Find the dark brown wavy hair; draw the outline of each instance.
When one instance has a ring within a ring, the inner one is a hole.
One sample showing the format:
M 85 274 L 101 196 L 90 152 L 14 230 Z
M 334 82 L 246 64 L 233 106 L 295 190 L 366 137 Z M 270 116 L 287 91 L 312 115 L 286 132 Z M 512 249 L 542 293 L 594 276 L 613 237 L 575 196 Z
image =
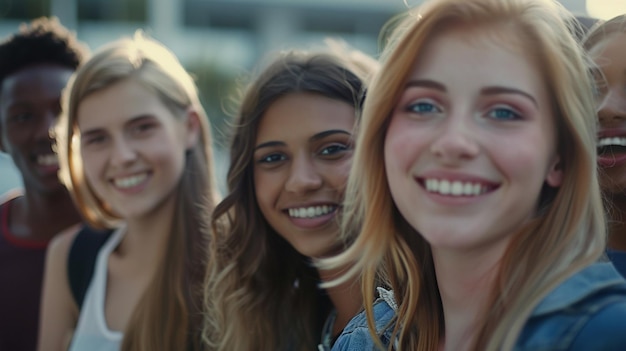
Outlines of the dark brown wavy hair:
M 291 51 L 277 56 L 246 89 L 239 109 L 230 148 L 230 167 L 227 174 L 228 194 L 217 206 L 212 217 L 213 241 L 211 247 L 205 294 L 205 321 L 204 340 L 209 349 L 222 350 L 294 350 L 313 349 L 320 337 L 323 321 L 331 307 L 330 302 L 318 287 L 319 277 L 315 267 L 284 240 L 266 221 L 257 204 L 253 180 L 253 156 L 259 123 L 269 106 L 284 95 L 307 92 L 346 102 L 354 107 L 358 118 L 366 80 L 376 61 L 358 52 L 309 52 Z

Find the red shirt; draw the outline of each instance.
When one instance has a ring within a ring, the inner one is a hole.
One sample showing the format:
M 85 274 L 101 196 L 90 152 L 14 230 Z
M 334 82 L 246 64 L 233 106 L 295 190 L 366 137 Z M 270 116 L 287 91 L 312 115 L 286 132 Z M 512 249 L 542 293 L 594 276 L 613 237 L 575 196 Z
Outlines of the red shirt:
M 9 222 L 11 206 L 15 196 L 0 205 L 0 351 L 36 351 L 37 343 L 40 301 L 46 250 L 48 242 L 32 241 L 19 238 L 11 233 Z

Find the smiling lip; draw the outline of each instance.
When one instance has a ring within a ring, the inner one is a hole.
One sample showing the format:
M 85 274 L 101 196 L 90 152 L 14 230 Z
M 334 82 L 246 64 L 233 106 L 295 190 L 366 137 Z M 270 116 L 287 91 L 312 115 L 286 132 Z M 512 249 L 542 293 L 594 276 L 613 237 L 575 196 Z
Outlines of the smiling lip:
M 626 137 L 626 130 L 620 129 L 603 129 L 598 132 L 598 139 L 604 138 L 617 137 Z
M 609 168 L 613 167 L 618 166 L 625 163 L 626 161 L 626 153 L 621 153 L 623 154 L 600 155 L 597 160 L 599 166 L 603 167 L 604 168 Z
M 139 172 L 131 174 L 119 175 L 114 177 L 110 179 L 110 182 L 115 189 L 120 192 L 124 194 L 135 194 L 140 192 L 144 190 L 148 183 L 151 177 L 151 172 Z
M 315 229 L 327 225 L 330 221 L 334 220 L 339 207 L 337 204 L 331 203 L 321 203 L 317 204 L 310 204 L 291 206 L 283 210 L 283 211 L 294 225 L 303 229 Z
M 41 153 L 33 154 L 31 159 L 39 173 L 44 176 L 56 176 L 59 169 L 58 160 L 54 153 L 46 152 Z
M 499 188 L 500 184 L 480 177 L 464 174 L 455 174 L 435 172 L 431 172 L 414 178 L 427 195 L 430 198 L 437 203 L 445 205 L 462 205 L 470 203 L 482 198 Z
M 623 153 L 621 152 L 616 153 L 612 152 L 607 152 L 598 155 L 597 163 L 600 167 L 607 168 L 618 166 L 622 164 L 626 163 L 626 152 Z M 614 138 L 621 139 L 626 138 L 626 130 L 614 128 L 615 129 L 607 129 L 601 130 L 598 134 L 598 140 L 599 148 L 604 146 L 617 145 L 622 145 L 621 142 L 614 143 L 610 143 L 610 139 L 606 145 L 607 139 Z M 613 149 L 608 151 L 614 151 Z

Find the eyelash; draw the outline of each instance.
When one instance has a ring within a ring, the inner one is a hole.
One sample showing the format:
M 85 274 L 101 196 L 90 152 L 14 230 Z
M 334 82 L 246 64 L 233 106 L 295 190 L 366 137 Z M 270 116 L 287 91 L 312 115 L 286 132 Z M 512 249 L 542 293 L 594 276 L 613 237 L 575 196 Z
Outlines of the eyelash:
M 342 154 L 350 149 L 350 145 L 339 143 L 334 143 L 323 147 L 318 153 L 321 157 L 330 158 L 336 157 Z M 284 154 L 280 153 L 272 153 L 263 156 L 259 158 L 256 162 L 260 164 L 270 165 L 285 161 L 288 159 Z
M 522 114 L 515 109 L 507 106 L 497 106 L 488 110 L 486 115 L 490 118 L 496 120 L 519 120 L 523 118 Z M 424 115 L 437 113 L 441 113 L 442 109 L 436 104 L 430 101 L 426 100 L 419 100 L 409 104 L 406 108 L 407 111 L 419 115 Z M 497 113 L 505 112 L 509 114 L 510 117 L 504 118 L 500 118 L 493 115 L 494 112 Z M 423 110 L 424 107 L 428 107 L 428 110 Z
M 323 147 L 319 153 L 320 155 L 325 156 L 333 156 L 340 153 L 350 150 L 350 146 L 345 144 L 335 143 L 330 145 Z M 332 150 L 330 151 L 327 150 Z
M 154 124 L 152 123 L 141 123 L 133 127 L 133 131 L 137 132 L 138 133 L 144 133 L 150 131 L 152 128 L 153 130 Z
M 273 154 L 266 155 L 257 160 L 257 163 L 262 164 L 272 164 L 286 160 L 286 158 L 283 154 L 275 153 L 271 153 Z M 274 158 L 278 157 L 281 159 L 276 159 Z
M 495 107 L 491 109 L 487 112 L 487 116 L 495 120 L 518 120 L 522 119 L 522 115 L 519 112 L 512 108 L 503 106 L 498 106 L 500 107 Z M 494 113 L 498 113 L 499 112 L 505 112 L 509 114 L 507 118 L 499 118 L 490 114 Z
M 436 105 L 436 104 L 430 101 L 419 100 L 409 104 L 406 108 L 407 111 L 410 112 L 421 115 L 433 113 L 438 113 L 442 112 L 442 109 Z M 426 111 L 416 109 L 418 108 L 422 108 L 427 106 L 431 108 L 431 110 Z

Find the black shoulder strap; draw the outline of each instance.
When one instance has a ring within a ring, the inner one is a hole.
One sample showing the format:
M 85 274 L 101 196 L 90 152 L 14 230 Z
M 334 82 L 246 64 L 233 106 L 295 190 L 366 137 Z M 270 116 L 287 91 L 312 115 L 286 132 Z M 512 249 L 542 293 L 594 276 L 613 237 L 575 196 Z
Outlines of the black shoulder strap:
M 96 258 L 99 250 L 113 232 L 112 230 L 97 230 L 85 225 L 81 229 L 74 239 L 69 252 L 67 268 L 70 288 L 73 296 L 80 310 L 85 296 L 86 291 L 91 281 L 94 269 Z

